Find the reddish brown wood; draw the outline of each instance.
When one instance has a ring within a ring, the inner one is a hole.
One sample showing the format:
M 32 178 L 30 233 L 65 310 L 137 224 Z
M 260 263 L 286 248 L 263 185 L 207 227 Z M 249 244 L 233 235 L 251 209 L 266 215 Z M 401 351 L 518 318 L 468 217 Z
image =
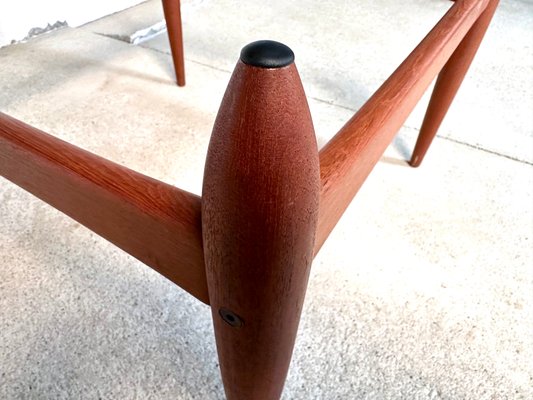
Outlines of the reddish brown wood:
M 478 19 L 461 42 L 441 71 L 438 76 L 420 132 L 410 163 L 411 166 L 418 167 L 421 163 L 435 136 L 474 58 L 497 7 L 499 0 L 491 0 L 485 10 Z
M 263 68 L 247 65 L 239 61 L 231 79 L 215 123 L 207 157 L 202 200 L 203 235 L 208 283 L 221 370 L 227 398 L 231 400 L 264 400 L 279 399 L 289 366 L 302 307 L 312 258 L 319 199 L 319 173 L 318 152 L 308 105 L 295 65 L 280 68 Z
M 309 110 L 296 68 L 293 63 L 281 66 L 253 66 L 246 57 L 237 64 L 216 120 L 206 162 L 202 201 L 196 196 L 130 170 L 71 145 L 0 113 L 0 174 L 62 211 L 153 268 L 204 302 L 211 304 L 222 376 L 228 399 L 264 400 L 279 399 L 289 366 L 305 294 L 311 261 L 372 169 L 432 80 L 441 71 L 421 133 L 413 164 L 419 163 L 459 86 L 497 5 L 497 0 L 457 0 L 440 22 L 368 101 L 318 154 Z M 179 18 L 179 1 L 163 0 L 167 21 Z M 183 62 L 180 22 L 178 31 L 169 32 L 169 36 L 179 38 L 179 49 L 173 49 L 174 62 Z M 179 83 L 185 72 L 176 67 Z
M 163 8 L 171 50 L 178 86 L 184 86 L 186 82 L 185 79 L 184 52 L 183 47 L 183 36 L 181 14 L 180 0 L 162 0 Z
M 200 201 L 199 197 L 133 171 L 90 153 L 40 131 L 0 112 L 0 174 L 71 217 L 160 273 L 205 303 L 209 302 L 206 281 L 201 240 Z
M 431 82 L 444 65 L 487 6 L 490 0 L 458 0 L 425 38 L 391 76 L 331 140 L 320 150 L 321 178 L 322 185 L 320 215 L 315 250 L 316 254 L 385 150 Z

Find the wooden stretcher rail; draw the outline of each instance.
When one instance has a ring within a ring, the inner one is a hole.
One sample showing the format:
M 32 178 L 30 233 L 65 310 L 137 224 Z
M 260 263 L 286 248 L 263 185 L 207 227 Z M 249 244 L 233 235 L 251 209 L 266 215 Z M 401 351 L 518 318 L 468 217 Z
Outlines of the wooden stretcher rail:
M 365 180 L 432 81 L 443 67 L 466 34 L 487 7 L 489 0 L 476 1 L 472 0 L 464 0 L 456 2 L 433 29 L 391 76 L 329 142 L 320 150 L 320 163 L 322 187 L 319 223 L 315 248 L 315 254 L 317 253 Z
M 208 298 L 201 238 L 200 203 L 199 197 L 126 168 L 65 142 L 4 114 L 0 113 L 0 174 L 26 190 L 79 222 L 160 273 L 203 302 L 208 304 Z
M 0 174 L 62 211 L 162 274 L 203 302 L 208 304 L 208 296 L 201 240 L 200 201 L 199 197 L 130 170 L 55 138 L 10 117 L 0 113 Z M 442 68 L 489 3 L 496 5 L 498 1 L 484 0 L 463 0 L 455 3 L 435 27 L 390 77 L 320 152 L 321 194 L 318 228 L 314 251 L 316 255 L 349 204 L 428 86 Z

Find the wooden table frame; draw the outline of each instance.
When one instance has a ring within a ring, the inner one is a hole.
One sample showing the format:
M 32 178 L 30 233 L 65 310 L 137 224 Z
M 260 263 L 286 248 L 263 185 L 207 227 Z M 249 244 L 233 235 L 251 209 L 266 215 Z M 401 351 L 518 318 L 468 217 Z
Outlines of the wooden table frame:
M 416 167 L 420 164 L 462 81 L 497 7 L 498 0 L 457 0 L 438 23 L 390 77 L 328 143 L 318 152 L 306 97 L 289 49 L 276 42 L 250 44 L 244 49 L 230 82 L 215 122 L 206 162 L 202 198 L 136 172 L 74 146 L 0 112 L 0 174 L 87 227 L 163 275 L 204 303 L 211 306 L 223 381 L 227 398 L 243 400 L 278 399 L 281 395 L 292 353 L 312 260 L 373 168 L 433 79 L 438 77 L 410 164 Z M 185 84 L 179 1 L 163 0 L 178 82 Z

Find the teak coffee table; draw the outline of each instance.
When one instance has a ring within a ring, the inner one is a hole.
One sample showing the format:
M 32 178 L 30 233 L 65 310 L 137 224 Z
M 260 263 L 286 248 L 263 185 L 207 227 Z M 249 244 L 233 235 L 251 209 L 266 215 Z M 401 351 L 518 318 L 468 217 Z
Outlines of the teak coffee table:
M 330 141 L 318 152 L 307 100 L 295 65 L 293 52 L 286 45 L 270 41 L 254 42 L 243 48 L 215 121 L 205 167 L 202 198 L 138 173 L 76 147 L 0 113 L 0 174 L 87 227 L 163 275 L 201 301 L 211 306 L 221 371 L 227 398 L 241 400 L 277 399 L 281 396 L 294 345 L 312 260 L 361 186 L 433 79 L 438 77 L 410 164 L 419 166 L 460 85 L 496 9 L 499 0 L 458 0 L 401 65 Z M 183 54 L 178 1 L 164 1 L 179 85 L 184 83 Z

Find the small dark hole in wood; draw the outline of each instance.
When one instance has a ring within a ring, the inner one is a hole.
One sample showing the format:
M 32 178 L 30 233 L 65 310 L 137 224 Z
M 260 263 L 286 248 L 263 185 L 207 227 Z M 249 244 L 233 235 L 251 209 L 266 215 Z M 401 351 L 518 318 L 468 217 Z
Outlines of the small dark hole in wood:
M 222 308 L 219 310 L 219 314 L 223 320 L 231 326 L 234 327 L 240 327 L 244 324 L 243 323 L 242 319 L 232 312 L 226 309 Z

